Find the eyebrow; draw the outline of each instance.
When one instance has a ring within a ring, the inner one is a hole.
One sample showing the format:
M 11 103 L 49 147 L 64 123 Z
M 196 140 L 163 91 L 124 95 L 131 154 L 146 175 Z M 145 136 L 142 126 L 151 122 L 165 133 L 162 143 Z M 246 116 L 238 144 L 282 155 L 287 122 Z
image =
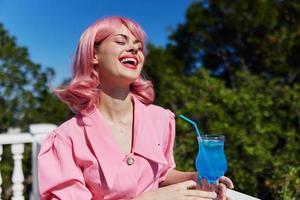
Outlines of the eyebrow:
M 129 37 L 127 35 L 123 34 L 117 34 L 112 37 L 115 37 L 120 36 L 127 40 L 128 40 Z M 139 43 L 143 43 L 141 41 L 137 39 L 137 40 L 134 41 L 134 44 Z

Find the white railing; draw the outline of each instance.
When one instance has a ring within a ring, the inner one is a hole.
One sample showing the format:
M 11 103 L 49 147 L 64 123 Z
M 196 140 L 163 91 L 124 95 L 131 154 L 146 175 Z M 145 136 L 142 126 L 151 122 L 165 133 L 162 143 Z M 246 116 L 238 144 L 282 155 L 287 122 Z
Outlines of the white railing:
M 31 171 L 32 175 L 32 190 L 30 194 L 30 200 L 39 200 L 39 194 L 37 172 L 37 157 L 40 147 L 40 145 L 44 137 L 54 129 L 57 127 L 53 124 L 33 124 L 29 126 L 29 132 L 22 132 L 17 128 L 13 129 L 9 129 L 7 133 L 0 134 L 0 165 L 1 161 L 3 152 L 3 145 L 11 145 L 11 152 L 13 156 L 13 165 L 12 184 L 13 182 L 12 191 L 12 200 L 24 200 L 25 198 L 23 193 L 24 187 L 23 183 L 24 181 L 24 176 L 22 166 L 22 161 L 24 150 L 24 144 L 31 143 L 32 147 L 32 159 L 31 163 L 32 167 Z M 228 190 L 227 195 L 232 200 L 260 200 L 253 197 L 233 190 Z M 0 172 L 0 200 L 1 200 L 2 186 L 2 181 L 1 170 Z
M 29 132 L 21 132 L 19 128 L 9 129 L 7 133 L 0 134 L 0 163 L 2 157 L 3 149 L 3 145 L 11 145 L 11 151 L 13 159 L 13 172 L 11 180 L 13 184 L 12 187 L 12 200 L 24 200 L 25 198 L 23 192 L 24 186 L 23 184 L 24 180 L 24 176 L 22 166 L 22 161 L 24 150 L 24 145 L 27 143 L 31 143 L 32 147 L 32 164 L 31 162 L 32 168 L 31 170 L 32 174 L 32 190 L 30 196 L 30 200 L 38 200 L 39 198 L 38 186 L 37 177 L 37 160 L 36 160 L 40 146 L 41 142 L 45 136 L 53 130 L 57 126 L 52 124 L 33 124 L 29 126 Z M 0 200 L 1 200 L 2 186 L 2 181 L 1 170 L 0 172 Z

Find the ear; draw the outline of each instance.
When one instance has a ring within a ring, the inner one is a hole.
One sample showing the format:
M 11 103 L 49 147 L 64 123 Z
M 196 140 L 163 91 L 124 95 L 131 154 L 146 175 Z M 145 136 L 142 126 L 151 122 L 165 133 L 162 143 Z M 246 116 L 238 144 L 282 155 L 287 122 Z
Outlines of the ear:
M 99 64 L 99 60 L 98 55 L 94 53 L 93 60 L 93 64 Z

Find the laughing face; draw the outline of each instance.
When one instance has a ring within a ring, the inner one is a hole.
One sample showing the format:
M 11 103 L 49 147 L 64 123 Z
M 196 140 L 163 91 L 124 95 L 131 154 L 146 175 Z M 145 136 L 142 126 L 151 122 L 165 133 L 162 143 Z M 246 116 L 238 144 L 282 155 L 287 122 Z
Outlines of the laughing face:
M 100 77 L 101 83 L 130 84 L 136 80 L 139 76 L 141 72 L 144 62 L 143 46 L 142 42 L 137 39 L 123 24 L 119 29 L 115 30 L 110 36 L 101 42 L 99 46 L 95 47 L 95 51 L 93 63 L 96 64 L 96 69 L 98 72 Z

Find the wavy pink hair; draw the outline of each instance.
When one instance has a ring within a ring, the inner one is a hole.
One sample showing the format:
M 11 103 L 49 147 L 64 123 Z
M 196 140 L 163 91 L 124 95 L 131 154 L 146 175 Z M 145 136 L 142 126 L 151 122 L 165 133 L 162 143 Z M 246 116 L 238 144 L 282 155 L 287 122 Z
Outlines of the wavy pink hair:
M 85 30 L 80 39 L 76 52 L 74 60 L 72 79 L 68 85 L 58 89 L 55 89 L 54 92 L 58 97 L 62 101 L 68 105 L 72 111 L 76 113 L 81 111 L 86 110 L 99 102 L 99 84 L 100 82 L 98 74 L 94 68 L 94 64 L 92 63 L 94 55 L 94 48 L 96 44 L 99 44 L 117 29 L 124 25 L 128 28 L 135 37 L 142 42 L 145 55 L 145 46 L 144 48 L 146 34 L 140 26 L 135 22 L 129 19 L 122 17 L 112 16 L 114 17 L 108 17 L 97 21 Z M 152 82 L 146 79 L 141 75 L 135 82 L 130 85 L 131 92 L 144 104 L 150 104 L 153 102 L 155 94 L 153 88 Z

